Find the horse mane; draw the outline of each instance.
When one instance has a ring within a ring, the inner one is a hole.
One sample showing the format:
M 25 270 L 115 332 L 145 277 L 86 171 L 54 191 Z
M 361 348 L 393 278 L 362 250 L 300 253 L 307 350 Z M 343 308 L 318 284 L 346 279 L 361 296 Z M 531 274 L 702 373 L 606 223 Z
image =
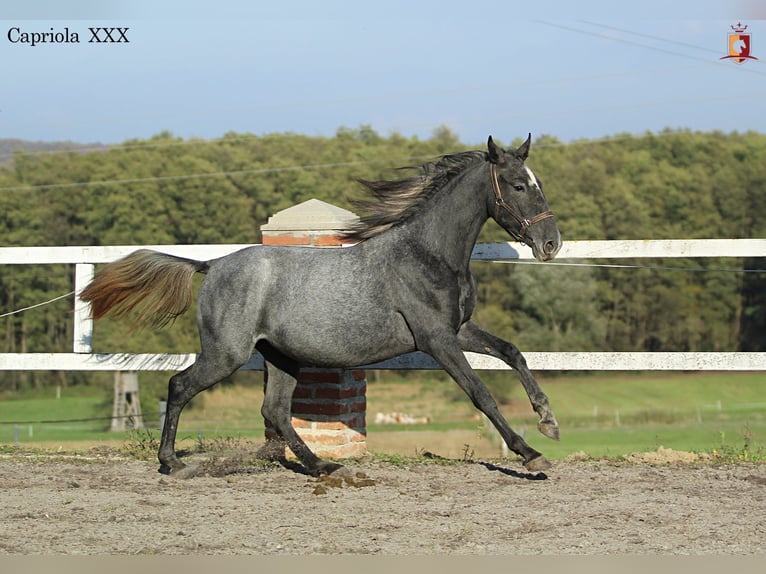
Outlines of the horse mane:
M 380 180 L 376 181 L 358 180 L 372 198 L 353 201 L 354 206 L 367 213 L 341 234 L 341 239 L 349 241 L 362 241 L 378 235 L 406 221 L 416 213 L 440 190 L 454 177 L 476 162 L 487 160 L 487 153 L 483 151 L 468 151 L 442 156 L 435 161 L 416 166 L 403 167 L 398 169 L 417 169 L 417 175 L 399 180 Z

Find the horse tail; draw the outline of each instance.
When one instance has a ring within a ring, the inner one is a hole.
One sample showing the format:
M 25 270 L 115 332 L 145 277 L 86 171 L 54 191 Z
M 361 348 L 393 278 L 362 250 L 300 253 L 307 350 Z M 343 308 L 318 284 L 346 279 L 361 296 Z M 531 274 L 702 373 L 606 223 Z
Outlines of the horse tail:
M 119 319 L 135 312 L 132 328 L 147 326 L 153 329 L 161 328 L 188 310 L 192 301 L 192 279 L 195 273 L 208 271 L 209 262 L 196 261 L 145 249 L 141 249 L 103 267 L 94 278 L 78 295 L 81 300 L 90 304 L 90 312 L 93 319 L 108 317 Z

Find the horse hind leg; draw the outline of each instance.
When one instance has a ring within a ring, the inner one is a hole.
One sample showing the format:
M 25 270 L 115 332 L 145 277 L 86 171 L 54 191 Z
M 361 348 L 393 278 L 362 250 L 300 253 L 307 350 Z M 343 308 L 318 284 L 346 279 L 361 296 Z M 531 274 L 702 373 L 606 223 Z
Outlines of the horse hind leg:
M 297 385 L 298 367 L 292 367 L 287 370 L 282 370 L 272 363 L 267 362 L 268 376 L 262 409 L 262 414 L 274 427 L 277 433 L 305 467 L 311 475 L 318 476 L 324 474 L 330 474 L 342 468 L 343 465 L 321 459 L 308 447 L 292 426 L 291 415 L 292 396 Z M 267 443 L 262 452 L 274 456 L 275 449 Z M 277 448 L 284 443 L 276 442 Z
M 215 354 L 215 359 L 208 359 L 208 355 L 202 353 L 195 363 L 183 371 L 171 377 L 168 386 L 168 393 L 165 420 L 162 432 L 158 456 L 160 467 L 159 471 L 164 474 L 170 474 L 182 477 L 194 474 L 190 471 L 184 471 L 187 465 L 180 461 L 175 451 L 175 443 L 179 419 L 183 409 L 193 397 L 202 391 L 211 387 L 238 369 L 249 358 L 249 354 L 243 359 L 230 356 L 223 361 L 220 357 L 226 357 L 225 353 Z

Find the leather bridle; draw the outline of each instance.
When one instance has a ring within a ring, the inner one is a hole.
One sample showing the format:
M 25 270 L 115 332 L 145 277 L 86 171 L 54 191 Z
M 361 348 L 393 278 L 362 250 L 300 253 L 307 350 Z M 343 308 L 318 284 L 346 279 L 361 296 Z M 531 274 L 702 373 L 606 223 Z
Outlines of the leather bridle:
M 497 174 L 497 168 L 495 163 L 490 162 L 489 166 L 493 190 L 496 198 L 495 207 L 495 219 L 499 214 L 501 208 L 508 212 L 520 225 L 519 233 L 511 233 L 517 241 L 525 242 L 525 234 L 528 228 L 537 223 L 546 219 L 554 216 L 554 213 L 550 210 L 542 212 L 536 215 L 531 219 L 524 218 L 507 203 L 502 196 Z

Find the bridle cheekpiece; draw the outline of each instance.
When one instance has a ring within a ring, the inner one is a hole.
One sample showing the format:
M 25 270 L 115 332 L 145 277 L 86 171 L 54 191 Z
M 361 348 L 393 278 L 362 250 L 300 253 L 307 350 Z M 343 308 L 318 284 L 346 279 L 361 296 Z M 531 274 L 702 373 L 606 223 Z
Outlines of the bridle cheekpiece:
M 511 232 L 515 239 L 526 244 L 525 237 L 527 229 L 533 225 L 548 218 L 553 217 L 554 213 L 550 210 L 542 212 L 529 219 L 523 217 L 506 202 L 502 195 L 497 174 L 497 169 L 496 164 L 490 161 L 489 166 L 492 185 L 495 196 L 495 219 L 499 214 L 499 210 L 502 209 L 509 213 L 520 225 L 520 229 L 517 233 Z

